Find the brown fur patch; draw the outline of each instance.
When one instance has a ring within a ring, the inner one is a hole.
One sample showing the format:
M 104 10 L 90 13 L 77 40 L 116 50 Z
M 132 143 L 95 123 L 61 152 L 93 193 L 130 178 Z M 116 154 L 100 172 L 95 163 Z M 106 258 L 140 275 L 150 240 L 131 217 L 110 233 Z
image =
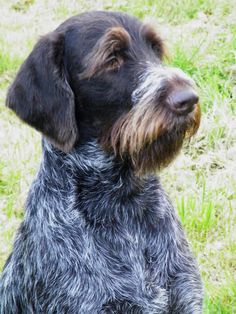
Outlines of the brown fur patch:
M 191 121 L 191 124 L 190 122 L 186 132 L 186 138 L 190 138 L 194 135 L 195 135 L 200 125 L 201 115 L 201 111 L 200 106 L 201 105 L 197 104 L 194 111 L 193 117 Z
M 106 149 L 111 149 L 114 151 L 115 155 L 123 159 L 128 158 L 131 162 L 137 174 L 141 174 L 151 170 L 160 169 L 169 164 L 179 152 L 182 146 L 184 139 L 192 136 L 196 133 L 200 123 L 200 107 L 198 104 L 193 112 L 186 116 L 177 116 L 165 108 L 161 109 L 150 103 L 141 105 L 139 104 L 130 111 L 117 120 L 116 122 L 109 132 L 107 136 L 103 138 L 102 142 Z
M 119 53 L 129 45 L 131 38 L 127 31 L 122 27 L 113 27 L 108 29 L 104 35 L 98 41 L 92 51 L 87 57 L 87 60 L 85 70 L 81 75 L 81 78 L 88 79 L 104 70 L 110 70 L 119 67 L 123 63 L 123 59 Z
M 166 46 L 163 39 L 160 36 L 156 31 L 152 25 L 147 24 L 142 27 L 142 35 L 145 40 L 151 44 L 152 48 L 156 53 L 160 59 L 169 58 L 169 54 L 168 54 Z
M 158 112 L 153 108 L 145 108 L 144 106 L 137 108 L 139 109 L 134 109 L 122 117 L 117 121 L 112 129 L 111 134 L 111 144 L 114 149 L 115 153 L 121 155 L 121 156 L 125 153 L 129 153 L 131 155 L 138 153 L 142 148 L 144 143 L 148 144 L 153 142 L 153 140 L 161 134 L 165 127 L 163 122 L 164 118 L 162 112 Z M 156 119 L 152 119 L 155 115 Z

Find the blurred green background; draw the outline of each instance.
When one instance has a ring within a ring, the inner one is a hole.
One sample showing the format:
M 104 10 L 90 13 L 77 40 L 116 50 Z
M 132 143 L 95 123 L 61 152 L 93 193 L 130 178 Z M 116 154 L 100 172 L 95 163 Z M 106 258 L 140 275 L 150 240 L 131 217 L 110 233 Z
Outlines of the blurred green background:
M 22 123 L 4 106 L 6 91 L 20 65 L 40 36 L 50 31 L 67 18 L 84 11 L 97 9 L 116 10 L 128 12 L 153 25 L 166 41 L 171 57 L 169 63 L 182 69 L 192 76 L 197 83 L 201 100 L 202 114 L 202 121 L 199 132 L 191 142 L 186 144 L 181 154 L 174 163 L 160 174 L 163 183 L 178 211 L 194 253 L 198 260 L 205 287 L 204 313 L 236 313 L 236 0 L 178 0 L 174 1 L 157 0 L 115 1 L 33 0 L 0 0 L 0 269 L 1 269 L 12 247 L 15 232 L 23 216 L 23 207 L 29 187 L 38 168 L 41 152 L 40 135 Z

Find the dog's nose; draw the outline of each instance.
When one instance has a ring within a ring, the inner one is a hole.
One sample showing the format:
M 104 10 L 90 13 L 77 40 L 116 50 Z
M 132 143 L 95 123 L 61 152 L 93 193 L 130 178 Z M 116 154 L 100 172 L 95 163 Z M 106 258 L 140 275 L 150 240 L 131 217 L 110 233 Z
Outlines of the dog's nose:
M 185 88 L 187 89 L 180 89 L 172 91 L 168 98 L 171 109 L 178 114 L 185 114 L 189 113 L 194 110 L 194 105 L 198 103 L 199 99 L 198 95 L 196 93 L 193 89 L 189 88 Z

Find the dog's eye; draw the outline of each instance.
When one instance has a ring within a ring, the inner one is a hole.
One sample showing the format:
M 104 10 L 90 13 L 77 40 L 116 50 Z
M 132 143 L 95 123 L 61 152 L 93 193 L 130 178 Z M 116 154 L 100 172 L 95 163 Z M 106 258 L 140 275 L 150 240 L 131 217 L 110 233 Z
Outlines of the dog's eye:
M 113 69 L 119 69 L 123 62 L 123 60 L 121 56 L 116 53 L 112 55 L 108 58 L 107 63 L 108 68 L 112 70 Z
M 114 68 L 120 67 L 121 64 L 119 59 L 115 57 L 113 58 L 109 61 L 109 67 Z
M 158 57 L 162 57 L 162 53 L 160 45 L 159 45 L 156 43 L 151 43 L 151 48 Z

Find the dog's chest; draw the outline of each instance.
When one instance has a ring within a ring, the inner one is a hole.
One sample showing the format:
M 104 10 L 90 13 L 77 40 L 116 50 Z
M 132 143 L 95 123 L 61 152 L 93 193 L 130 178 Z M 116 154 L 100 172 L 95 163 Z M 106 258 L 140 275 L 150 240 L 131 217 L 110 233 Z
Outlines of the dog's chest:
M 120 229 L 113 228 L 113 230 L 108 230 L 104 228 L 103 232 L 96 233 L 91 233 L 90 246 L 87 252 L 85 251 L 86 269 L 93 274 L 96 286 L 107 295 L 107 301 L 112 299 L 119 300 L 116 306 L 124 301 L 121 300 L 128 300 L 130 306 L 139 307 L 143 308 L 146 304 L 141 304 L 140 299 L 144 303 L 150 304 L 150 308 L 156 309 L 155 301 L 160 295 L 160 291 L 165 294 L 161 275 L 157 270 L 157 265 L 151 262 L 151 257 L 148 248 L 148 241 L 145 237 L 145 233 L 141 233 L 137 230 L 132 232 L 128 228 L 120 227 Z M 152 306 L 150 300 L 154 300 Z M 157 245 L 155 250 L 159 251 Z
M 80 262 L 84 268 L 85 279 L 88 284 L 96 287 L 106 295 L 106 299 L 127 300 L 135 306 L 146 306 L 139 303 L 141 299 L 150 304 L 150 299 L 155 300 L 160 293 L 159 289 L 165 290 L 166 278 L 163 278 L 164 270 L 162 266 L 158 266 L 158 256 L 165 255 L 158 244 L 160 233 L 157 228 L 163 216 L 163 210 L 159 204 L 159 181 L 153 176 L 142 180 L 129 174 L 128 172 L 123 170 L 118 173 L 116 167 L 99 170 L 94 167 L 91 171 L 87 168 L 86 177 L 82 171 L 77 173 L 74 190 L 74 211 L 78 213 L 78 223 L 81 227 L 81 247 Z
M 113 288 L 116 281 L 117 287 L 128 286 L 140 286 L 144 284 L 148 270 L 148 266 L 145 254 L 145 241 L 138 232 L 136 233 L 121 227 L 119 231 L 118 229 L 111 231 L 106 230 L 101 234 L 95 234 L 93 240 L 94 248 L 97 252 L 99 259 L 94 262 L 98 264 L 102 261 L 106 266 L 106 276 L 111 280 Z
M 108 230 L 101 234 L 91 234 L 89 247 L 87 253 L 85 249 L 86 268 L 90 270 L 101 289 L 105 291 L 109 295 L 115 297 L 116 295 L 127 297 L 127 288 L 135 298 L 135 292 L 140 291 L 140 287 L 145 283 L 145 261 L 142 247 L 132 235 L 125 231 L 126 235 L 119 232 L 113 232 L 113 241 L 111 241 L 111 234 L 107 234 Z
M 148 285 L 157 284 L 157 276 L 152 276 L 153 266 L 149 252 L 150 244 L 157 255 L 160 249 L 158 245 L 158 227 L 159 221 L 163 216 L 163 211 L 158 207 L 159 202 L 158 185 L 157 179 L 152 177 L 143 181 L 135 179 L 135 182 L 128 177 L 116 176 L 109 174 L 103 174 L 94 172 L 85 178 L 81 176 L 77 186 L 75 198 L 75 207 L 83 221 L 83 230 L 82 234 L 86 235 L 84 243 L 84 255 L 87 265 L 93 271 L 98 272 L 98 276 L 102 281 L 104 286 L 110 290 L 116 290 L 120 293 L 128 289 L 140 291 Z

